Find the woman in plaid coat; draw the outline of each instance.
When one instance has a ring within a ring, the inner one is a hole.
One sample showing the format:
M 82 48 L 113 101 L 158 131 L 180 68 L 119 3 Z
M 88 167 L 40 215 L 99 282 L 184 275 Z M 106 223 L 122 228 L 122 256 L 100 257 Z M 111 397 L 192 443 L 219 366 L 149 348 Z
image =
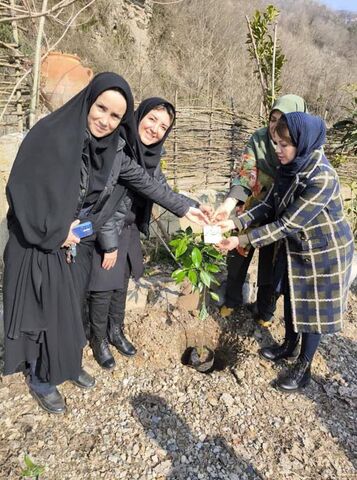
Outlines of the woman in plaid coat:
M 276 130 L 276 152 L 280 163 L 278 177 L 264 201 L 238 217 L 221 224 L 226 229 L 236 228 L 241 231 L 257 220 L 265 224 L 237 237 L 231 237 L 221 242 L 220 247 L 229 250 L 238 246 L 252 245 L 256 249 L 275 242 L 274 269 L 274 285 L 277 292 L 284 294 L 285 339 L 282 345 L 263 348 L 259 352 L 263 358 L 273 361 L 293 357 L 302 336 L 301 350 L 297 360 L 289 371 L 278 378 L 276 383 L 278 388 L 285 391 L 293 391 L 307 384 L 311 378 L 310 367 L 322 334 L 338 332 L 342 327 L 343 314 L 345 309 L 354 248 L 353 235 L 344 215 L 337 174 L 323 154 L 322 146 L 325 141 L 325 125 L 321 118 L 298 112 L 284 115 L 279 121 Z

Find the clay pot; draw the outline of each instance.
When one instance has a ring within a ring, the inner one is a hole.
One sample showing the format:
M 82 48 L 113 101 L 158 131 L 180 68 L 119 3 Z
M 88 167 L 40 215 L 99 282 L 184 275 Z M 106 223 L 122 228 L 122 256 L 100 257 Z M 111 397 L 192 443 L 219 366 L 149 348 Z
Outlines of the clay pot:
M 51 52 L 44 60 L 41 65 L 41 91 L 47 103 L 48 108 L 54 110 L 60 107 L 69 100 L 81 90 L 86 87 L 93 77 L 93 71 L 89 68 L 87 68 L 82 65 L 79 57 L 75 55 L 58 52 Z

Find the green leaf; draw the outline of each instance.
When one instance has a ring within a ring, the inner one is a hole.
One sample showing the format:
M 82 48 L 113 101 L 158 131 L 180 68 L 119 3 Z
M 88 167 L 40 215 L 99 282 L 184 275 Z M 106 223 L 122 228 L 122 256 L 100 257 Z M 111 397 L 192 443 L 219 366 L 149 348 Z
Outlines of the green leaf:
M 193 262 L 196 268 L 200 268 L 200 266 L 202 262 L 202 255 L 200 251 L 197 247 L 194 247 L 192 251 L 191 256 Z
M 187 241 L 184 237 L 183 239 L 181 239 L 176 249 L 175 254 L 176 257 L 180 257 L 187 249 Z
M 178 283 L 182 282 L 183 280 L 186 276 L 186 270 L 180 269 L 176 269 L 171 275 L 172 278 Z
M 207 253 L 210 257 L 214 258 L 219 259 L 223 258 L 222 254 L 219 252 L 213 249 L 207 252 Z
M 217 293 L 213 292 L 209 292 L 212 299 L 216 301 L 219 301 L 219 295 Z
M 211 282 L 211 277 L 208 273 L 204 271 L 200 271 L 200 279 L 202 280 L 203 284 L 210 288 Z
M 189 270 L 188 274 L 188 278 L 193 285 L 196 285 L 198 280 L 197 273 L 195 270 Z
M 188 255 L 186 251 L 185 253 L 186 253 L 180 260 L 183 266 L 187 269 L 193 268 L 192 267 L 192 261 L 191 256 Z
M 34 468 L 36 465 L 31 459 L 28 455 L 25 455 L 24 459 L 25 463 L 28 468 Z
M 175 248 L 178 246 L 181 240 L 182 239 L 177 238 L 172 240 L 169 243 L 169 245 Z
M 206 264 L 206 267 L 205 265 L 206 270 L 213 273 L 217 273 L 220 272 L 220 269 L 218 265 L 212 264 Z
M 208 314 L 205 303 L 203 303 L 200 310 L 199 315 L 200 320 L 205 320 L 205 318 L 206 318 Z

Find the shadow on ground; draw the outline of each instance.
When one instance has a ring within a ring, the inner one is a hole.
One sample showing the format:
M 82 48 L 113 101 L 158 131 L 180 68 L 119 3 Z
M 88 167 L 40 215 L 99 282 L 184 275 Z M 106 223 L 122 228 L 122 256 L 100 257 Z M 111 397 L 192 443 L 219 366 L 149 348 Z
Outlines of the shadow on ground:
M 239 480 L 243 478 L 250 480 L 264 480 L 260 473 L 249 463 L 242 458 L 238 458 L 233 450 L 222 437 L 207 437 L 202 441 L 192 432 L 186 423 L 161 397 L 143 393 L 131 399 L 134 417 L 141 424 L 149 437 L 155 441 L 162 450 L 166 451 L 166 457 L 163 463 L 170 462 L 169 471 L 164 473 L 167 480 L 195 480 L 199 478 L 224 478 L 228 480 Z

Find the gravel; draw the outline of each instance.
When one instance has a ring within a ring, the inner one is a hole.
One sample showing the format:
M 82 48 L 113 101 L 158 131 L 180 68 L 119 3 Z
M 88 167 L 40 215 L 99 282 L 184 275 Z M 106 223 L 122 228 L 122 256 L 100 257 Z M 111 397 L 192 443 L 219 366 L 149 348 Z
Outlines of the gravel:
M 356 403 L 357 397 L 356 316 L 352 310 L 357 298 L 351 295 L 344 333 L 324 338 L 313 367 L 314 381 L 301 393 L 287 395 L 277 391 L 271 383 L 284 364 L 272 365 L 263 361 L 257 354 L 258 347 L 283 338 L 280 304 L 276 321 L 270 331 L 256 328 L 244 307 L 224 321 L 215 310 L 203 326 L 193 315 L 175 309 L 172 316 L 169 309 L 147 304 L 145 312 L 132 312 L 127 319 L 128 333 L 139 349 L 139 354 L 132 360 L 115 353 L 117 367 L 112 373 L 101 370 L 86 347 L 83 364 L 97 379 L 96 388 L 86 392 L 67 382 L 59 387 L 66 400 L 68 412 L 61 416 L 49 415 L 40 409 L 29 394 L 21 374 L 0 378 L 0 479 L 19 479 L 26 453 L 38 464 L 46 467 L 41 479 L 62 480 L 71 479 L 180 480 L 217 479 L 232 480 L 271 479 L 276 480 L 333 479 L 352 479 L 356 474 Z M 180 357 L 186 347 L 202 341 L 202 335 L 204 343 L 217 349 L 221 368 L 205 376 L 181 364 Z

